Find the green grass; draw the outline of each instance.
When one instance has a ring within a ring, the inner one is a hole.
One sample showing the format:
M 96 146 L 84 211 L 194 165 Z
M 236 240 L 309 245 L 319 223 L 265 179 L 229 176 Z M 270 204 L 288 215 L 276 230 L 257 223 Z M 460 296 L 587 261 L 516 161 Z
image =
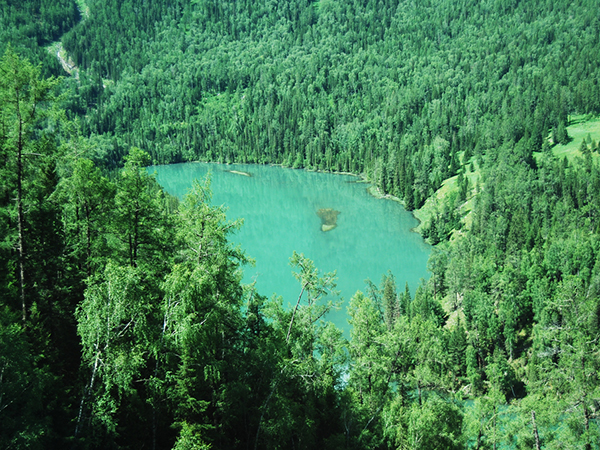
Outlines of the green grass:
M 568 134 L 572 140 L 566 145 L 557 145 L 552 148 L 554 156 L 561 159 L 565 157 L 571 162 L 577 158 L 583 158 L 579 148 L 583 139 L 589 135 L 594 142 L 600 142 L 600 117 L 591 119 L 587 116 L 573 116 L 567 129 Z M 420 209 L 413 211 L 414 216 L 421 222 L 414 230 L 421 233 L 422 228 L 429 223 L 433 214 L 442 208 L 447 197 L 453 193 L 458 193 L 457 175 L 443 181 L 442 185 L 425 203 Z M 481 177 L 481 171 L 476 160 L 473 158 L 461 167 L 469 180 L 469 192 L 467 196 L 467 201 L 460 205 L 460 211 L 465 228 L 469 229 L 472 222 L 472 215 L 473 203 L 477 193 L 475 189 Z M 472 161 L 474 168 L 473 172 L 466 171 Z M 593 158 L 600 158 L 599 154 L 594 151 Z M 462 160 L 462 154 L 459 154 L 459 160 Z M 541 154 L 537 152 L 536 156 Z
M 571 124 L 567 128 L 568 135 L 571 137 L 571 141 L 565 145 L 557 144 L 552 150 L 555 157 L 562 159 L 565 157 L 571 162 L 577 157 L 582 157 L 581 153 L 579 150 L 582 140 L 590 134 L 593 141 L 598 142 L 600 139 L 600 118 L 595 118 L 590 120 L 585 116 L 573 116 L 571 119 Z
M 435 213 L 436 209 L 441 209 L 444 198 L 453 192 L 458 192 L 457 176 L 454 176 L 443 181 L 442 186 L 437 190 L 433 196 L 429 197 L 421 208 L 413 211 L 413 215 L 420 221 L 419 225 L 414 230 L 420 233 L 423 226 L 429 223 L 432 216 Z
M 427 199 L 425 203 L 420 209 L 413 211 L 413 215 L 421 222 L 414 230 L 420 233 L 423 226 L 429 223 L 432 216 L 437 210 L 441 210 L 446 199 L 450 195 L 454 193 L 458 194 L 459 189 L 457 181 L 458 176 L 453 176 L 443 181 L 442 186 L 436 191 L 434 195 Z M 467 194 L 467 201 L 460 205 L 460 212 L 463 218 L 463 222 L 468 229 L 470 227 L 471 219 L 470 213 L 472 209 L 474 198 L 476 194 L 475 189 L 481 175 L 480 169 L 475 159 L 475 157 L 462 166 L 464 172 L 472 161 L 474 168 L 473 172 L 466 172 L 465 176 L 469 179 L 469 190 Z M 459 159 L 462 160 L 462 154 L 459 154 Z

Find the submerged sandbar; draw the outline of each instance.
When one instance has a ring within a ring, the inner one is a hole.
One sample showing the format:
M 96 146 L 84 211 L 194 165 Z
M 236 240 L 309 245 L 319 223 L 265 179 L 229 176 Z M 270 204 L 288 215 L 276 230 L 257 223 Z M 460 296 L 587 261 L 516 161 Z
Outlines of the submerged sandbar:
M 335 210 L 331 208 L 323 208 L 318 210 L 317 210 L 316 214 L 320 217 L 322 222 L 321 229 L 324 233 L 337 227 L 337 217 L 340 213 L 340 211 Z
M 240 175 L 248 177 L 251 177 L 252 175 L 251 173 L 235 170 L 227 170 L 225 171 L 234 174 Z

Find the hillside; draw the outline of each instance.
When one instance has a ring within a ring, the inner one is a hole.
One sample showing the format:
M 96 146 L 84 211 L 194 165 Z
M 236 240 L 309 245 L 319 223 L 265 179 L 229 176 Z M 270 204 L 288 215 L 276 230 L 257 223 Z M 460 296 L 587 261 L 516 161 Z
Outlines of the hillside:
M 0 353 L 0 448 L 129 448 L 518 449 L 599 448 L 600 372 L 600 12 L 595 1 L 303 0 L 175 0 L 0 1 Z M 212 206 L 209 180 L 198 182 L 183 201 L 168 196 L 145 168 L 150 164 L 196 160 L 277 164 L 297 168 L 358 173 L 372 182 L 380 194 L 395 196 L 422 221 L 417 230 L 435 246 L 427 266 L 432 274 L 414 293 L 389 271 L 349 299 L 350 339 L 320 318 L 334 305 L 335 277 L 321 272 L 303 254 L 288 255 L 300 292 L 292 311 L 240 281 L 247 256 L 228 242 L 240 223 L 229 223 L 222 208 Z M 57 51 L 74 71 L 69 77 L 56 58 Z
M 280 163 L 290 166 L 365 173 L 385 191 L 406 199 L 409 207 L 419 207 L 448 177 L 456 174 L 458 152 L 483 153 L 488 148 L 521 141 L 526 152 L 539 151 L 548 130 L 567 125 L 569 113 L 598 113 L 597 12 L 593 2 L 553 2 L 543 6 L 535 2 L 518 2 L 514 8 L 477 2 L 379 2 L 372 1 L 314 2 L 196 2 L 191 4 L 156 1 L 140 14 L 136 14 L 136 3 L 129 1 L 119 7 L 90 2 L 91 18 L 69 32 L 62 41 L 78 65 L 86 69 L 87 76 L 78 89 L 76 111 L 86 111 L 85 132 L 105 136 L 112 147 L 105 158 L 116 165 L 130 144 L 147 149 L 156 163 L 201 159 L 224 161 Z

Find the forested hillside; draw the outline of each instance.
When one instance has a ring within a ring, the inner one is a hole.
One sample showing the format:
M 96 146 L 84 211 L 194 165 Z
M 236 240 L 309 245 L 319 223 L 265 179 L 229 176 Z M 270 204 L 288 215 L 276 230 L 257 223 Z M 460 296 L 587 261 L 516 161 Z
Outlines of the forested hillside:
M 144 448 L 519 449 L 600 448 L 600 367 L 600 9 L 595 1 L 295 0 L 269 1 L 63 0 L 59 2 L 0 0 L 0 448 Z M 288 255 L 298 282 L 299 299 L 267 299 L 240 279 L 247 256 L 227 241 L 240 224 L 228 222 L 222 209 L 210 205 L 210 183 L 200 181 L 182 202 L 166 194 L 145 168 L 149 164 L 197 160 L 275 163 L 295 168 L 359 173 L 425 219 L 419 230 L 435 247 L 429 262 L 431 277 L 412 294 L 390 271 L 349 299 L 350 339 L 321 318 L 335 304 L 325 295 L 335 291 L 335 275 L 321 273 L 305 255 Z M 48 47 L 59 39 L 77 66 L 77 75 L 56 79 L 61 65 Z
M 409 208 L 418 208 L 446 177 L 455 175 L 460 163 L 458 153 L 478 154 L 503 144 L 518 145 L 523 159 L 531 162 L 531 152 L 541 150 L 543 140 L 553 128 L 562 139 L 571 112 L 597 113 L 600 100 L 598 57 L 598 13 L 595 2 L 514 2 L 444 1 L 400 2 L 396 1 L 248 2 L 156 2 L 144 9 L 133 0 L 112 5 L 90 1 L 91 18 L 64 36 L 64 45 L 86 70 L 75 109 L 87 112 L 83 132 L 108 136 L 113 146 L 106 159 L 115 165 L 131 144 L 148 150 L 155 162 L 164 163 L 200 159 L 244 162 L 281 163 L 291 166 L 367 173 L 385 191 L 404 198 Z
M 43 62 L 42 72 L 45 76 L 62 74 L 60 65 L 55 56 L 46 51 L 46 46 L 59 39 L 66 31 L 71 30 L 81 17 L 75 1 L 69 0 L 30 0 L 24 1 L 0 0 L 0 48 L 3 54 L 8 42 L 24 57 L 37 62 Z

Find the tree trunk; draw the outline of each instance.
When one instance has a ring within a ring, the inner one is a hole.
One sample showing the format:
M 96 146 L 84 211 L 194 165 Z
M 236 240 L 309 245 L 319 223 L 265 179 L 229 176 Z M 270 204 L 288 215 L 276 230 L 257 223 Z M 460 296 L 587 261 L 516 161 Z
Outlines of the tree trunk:
M 92 373 L 89 384 L 85 389 L 81 400 L 80 405 L 76 426 L 74 436 L 77 437 L 82 426 L 83 418 L 85 403 L 88 393 L 91 393 L 94 386 L 96 373 L 99 365 L 100 359 L 100 350 L 97 350 L 96 356 Z
M 23 124 L 20 109 L 20 102 L 19 89 L 16 92 L 16 111 L 18 123 L 17 152 L 17 214 L 19 266 L 20 289 L 20 293 L 22 308 L 22 321 L 25 322 L 27 318 L 25 288 L 25 267 L 24 228 L 24 217 L 22 201 L 22 190 L 23 168 Z
M 535 446 L 536 450 L 541 450 L 538 432 L 535 417 L 535 411 L 533 410 L 531 411 L 533 432 L 535 441 Z
M 494 439 L 493 446 L 493 450 L 496 450 L 497 446 L 496 427 L 496 408 L 494 405 L 493 411 L 494 415 L 493 416 L 493 441 Z
M 585 450 L 591 450 L 591 445 L 589 431 L 589 427 L 590 415 L 589 410 L 585 401 L 585 399 L 583 403 L 584 417 L 584 426 L 585 430 L 586 438 Z
M 292 327 L 295 316 L 296 313 L 298 308 L 303 294 L 308 284 L 309 283 L 307 283 L 303 285 L 303 286 L 292 315 L 286 338 L 286 343 L 289 343 L 289 339 L 291 332 Z

